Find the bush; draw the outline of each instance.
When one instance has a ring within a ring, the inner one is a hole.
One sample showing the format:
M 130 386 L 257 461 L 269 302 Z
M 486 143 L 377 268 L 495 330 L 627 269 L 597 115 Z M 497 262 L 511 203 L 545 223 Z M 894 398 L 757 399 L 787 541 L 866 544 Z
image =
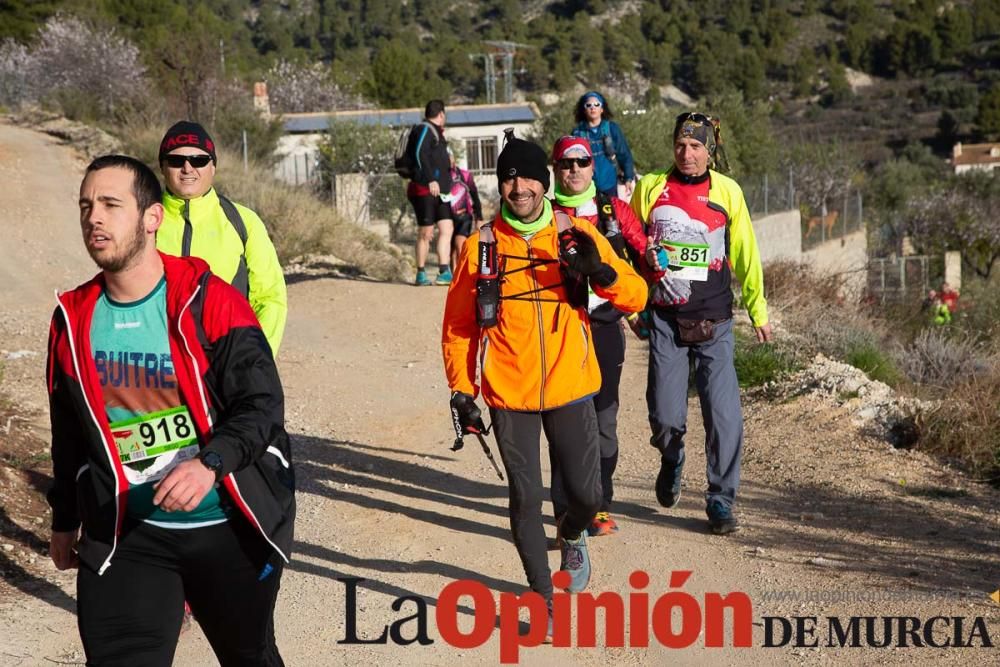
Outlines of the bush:
M 49 19 L 41 29 L 36 42 L 29 49 L 7 41 L 0 48 L 0 103 L 16 106 L 26 102 L 43 102 L 56 107 L 70 118 L 88 120 L 100 118 L 119 118 L 141 103 L 149 90 L 138 48 L 111 28 L 93 26 L 74 16 L 58 15 Z
M 934 410 L 924 415 L 921 421 L 919 447 L 928 452 L 957 459 L 975 475 L 981 476 L 994 483 L 1000 481 L 1000 374 L 1000 362 L 994 360 L 989 373 L 970 377 L 950 391 L 946 399 Z
M 897 387 L 903 378 L 892 357 L 884 352 L 881 347 L 870 342 L 866 341 L 850 347 L 844 356 L 844 361 L 850 365 L 863 371 L 872 380 L 882 382 L 891 387 Z
M 794 307 L 797 303 L 817 302 L 823 305 L 841 306 L 844 301 L 842 295 L 846 279 L 841 275 L 818 274 L 811 264 L 787 260 L 778 260 L 767 263 L 764 269 L 765 282 L 768 300 L 786 307 Z
M 924 329 L 911 344 L 898 346 L 895 354 L 900 370 L 912 382 L 937 388 L 948 388 L 967 380 L 968 374 L 981 374 L 989 369 L 989 363 L 982 353 L 982 346 L 971 337 L 959 331 L 953 331 L 943 327 L 930 327 Z
M 776 343 L 762 344 L 745 340 L 738 333 L 734 356 L 735 365 L 740 387 L 745 388 L 753 387 L 776 381 L 800 368 L 800 364 L 796 360 L 793 354 L 789 353 Z
M 29 65 L 31 56 L 26 46 L 9 39 L 0 43 L 0 105 L 15 108 L 32 99 L 32 93 L 30 89 L 31 69 Z

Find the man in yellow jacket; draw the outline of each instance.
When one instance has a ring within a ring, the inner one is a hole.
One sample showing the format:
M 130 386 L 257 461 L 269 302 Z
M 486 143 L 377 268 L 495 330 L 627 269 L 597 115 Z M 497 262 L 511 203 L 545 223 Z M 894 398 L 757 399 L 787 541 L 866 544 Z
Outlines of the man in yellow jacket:
M 661 452 L 661 464 L 655 487 L 658 501 L 663 507 L 674 508 L 680 499 L 686 429 L 688 376 L 692 358 L 705 429 L 708 487 L 705 496 L 709 527 L 714 534 L 727 534 L 739 528 L 732 509 L 739 484 L 743 437 L 743 423 L 734 357 L 732 276 L 737 277 L 758 341 L 767 343 L 771 338 L 760 257 L 744 195 L 736 181 L 708 167 L 719 142 L 718 122 L 703 113 L 683 113 L 675 119 L 673 167 L 645 175 L 634 190 L 631 206 L 650 234 L 646 255 L 652 274 L 649 362 L 647 396 L 652 445 Z
M 480 391 L 491 413 L 492 425 L 508 477 L 510 521 L 514 540 L 531 589 L 550 601 L 553 593 L 541 509 L 545 496 L 540 465 L 539 437 L 544 429 L 551 457 L 558 460 L 569 505 L 557 528 L 562 555 L 561 569 L 570 573 L 569 592 L 581 592 L 589 582 L 590 570 L 585 533 L 601 503 L 599 433 L 592 399 L 602 385 L 587 310 L 587 286 L 625 312 L 640 311 L 645 305 L 647 290 L 644 280 L 620 258 L 593 224 L 554 211 L 545 195 L 550 183 L 546 152 L 535 144 L 514 138 L 507 143 L 498 159 L 497 170 L 502 206 L 494 221 L 472 235 L 464 246 L 447 299 L 442 332 L 443 357 L 457 423 L 464 432 L 475 432 L 482 419 L 473 399 Z
M 215 144 L 201 125 L 190 121 L 179 121 L 166 132 L 159 149 L 159 162 L 166 186 L 163 198 L 164 220 L 157 234 L 157 248 L 163 252 L 179 256 L 197 256 L 207 261 L 213 273 L 229 282 L 246 296 L 276 358 L 284 330 L 287 312 L 287 298 L 284 277 L 276 252 L 263 223 L 255 212 L 220 195 L 213 187 L 216 164 Z

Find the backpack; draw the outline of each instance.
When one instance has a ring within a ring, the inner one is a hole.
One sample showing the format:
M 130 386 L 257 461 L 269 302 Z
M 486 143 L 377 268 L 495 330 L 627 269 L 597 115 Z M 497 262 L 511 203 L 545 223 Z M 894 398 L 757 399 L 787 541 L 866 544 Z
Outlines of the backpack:
M 248 276 L 248 271 L 246 259 L 246 245 L 248 238 L 247 230 L 241 215 L 231 200 L 217 193 L 221 207 L 230 223 L 240 238 L 243 246 L 238 267 L 231 284 L 247 298 L 249 293 Z M 186 224 L 182 240 L 181 256 L 190 256 L 190 250 L 192 239 L 192 228 Z
M 469 184 L 472 177 L 470 173 L 460 168 L 456 167 L 451 172 L 452 187 L 450 194 L 450 204 L 453 215 L 458 219 L 473 215 L 474 203 L 471 194 L 472 186 Z
M 426 126 L 430 131 L 437 143 L 437 133 L 433 131 L 428 121 L 423 121 L 403 130 L 400 135 L 394 155 L 394 169 L 401 178 L 412 179 L 417 175 L 417 144 L 420 133 L 415 131 L 420 128 Z
M 603 152 L 614 168 L 620 181 L 623 177 L 622 169 L 618 161 L 614 146 L 614 139 L 611 135 L 610 126 L 610 121 L 602 121 L 601 127 L 600 142 Z M 590 142 L 589 126 L 582 121 L 573 132 L 573 136 L 577 136 L 586 139 Z

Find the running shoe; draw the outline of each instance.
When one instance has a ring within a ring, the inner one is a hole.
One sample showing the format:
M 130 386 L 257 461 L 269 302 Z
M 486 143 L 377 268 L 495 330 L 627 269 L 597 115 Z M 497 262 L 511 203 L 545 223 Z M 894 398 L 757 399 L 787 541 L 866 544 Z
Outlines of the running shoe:
M 440 285 L 450 285 L 452 281 L 452 274 L 450 270 L 444 272 L 439 274 L 435 280 L 435 284 Z
M 618 532 L 619 528 L 614 520 L 608 512 L 598 512 L 595 516 L 587 530 L 589 536 L 593 537 L 609 535 Z
M 683 467 L 683 463 L 677 464 L 672 463 L 661 457 L 661 463 L 660 470 L 655 483 L 656 496 L 660 505 L 667 508 L 673 508 L 678 504 L 681 494 L 681 483 Z
M 545 644 L 552 644 L 554 631 L 553 624 L 553 614 L 551 600 L 547 604 L 547 628 L 546 635 L 541 643 Z
M 415 286 L 426 286 L 433 285 L 431 281 L 424 270 L 417 271 L 415 282 Z
M 586 589 L 590 578 L 591 568 L 586 541 L 586 532 L 581 532 L 577 539 L 572 540 L 560 537 L 561 560 L 560 569 L 569 573 L 571 579 L 570 584 L 565 591 L 572 593 L 579 593 Z
M 706 510 L 709 520 L 709 525 L 712 533 L 717 534 L 727 534 L 735 531 L 739 528 L 739 524 L 730 507 L 718 500 L 712 500 L 708 505 Z

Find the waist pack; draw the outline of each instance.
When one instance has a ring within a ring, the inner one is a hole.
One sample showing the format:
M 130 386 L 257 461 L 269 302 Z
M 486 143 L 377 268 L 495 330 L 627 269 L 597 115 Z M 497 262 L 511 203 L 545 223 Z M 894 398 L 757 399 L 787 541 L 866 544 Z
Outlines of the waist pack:
M 714 334 L 714 320 L 677 318 L 678 337 L 681 343 L 688 345 L 702 343 L 711 340 Z

